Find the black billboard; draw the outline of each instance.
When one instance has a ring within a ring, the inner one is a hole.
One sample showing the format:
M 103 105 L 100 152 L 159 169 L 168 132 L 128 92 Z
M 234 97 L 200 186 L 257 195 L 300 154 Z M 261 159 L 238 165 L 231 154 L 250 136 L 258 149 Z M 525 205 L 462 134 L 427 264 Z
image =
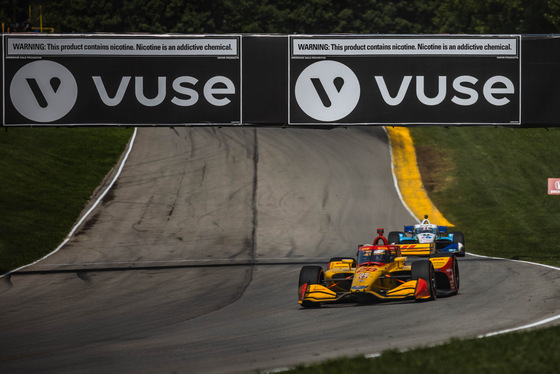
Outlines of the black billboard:
M 553 35 L 178 35 L 104 35 L 2 34 L 2 126 L 9 126 L 266 126 L 428 125 L 487 125 L 541 127 L 558 126 L 560 116 L 560 39 Z
M 4 125 L 42 124 L 55 125 L 73 124 L 90 125 L 125 124 L 146 125 L 208 123 L 241 124 L 241 64 L 239 36 L 98 36 L 56 36 L 4 35 Z
M 521 96 L 520 77 L 520 36 L 504 37 L 378 36 L 343 36 L 335 37 L 315 36 L 311 37 L 293 36 L 291 40 L 290 73 L 290 124 L 306 124 L 330 122 L 348 124 L 499 124 L 508 125 L 521 123 L 520 100 Z

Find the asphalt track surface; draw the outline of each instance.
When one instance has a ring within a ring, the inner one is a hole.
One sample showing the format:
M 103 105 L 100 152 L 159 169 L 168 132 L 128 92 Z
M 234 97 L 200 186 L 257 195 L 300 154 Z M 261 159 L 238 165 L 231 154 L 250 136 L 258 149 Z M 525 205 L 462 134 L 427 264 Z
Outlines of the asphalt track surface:
M 387 137 L 380 126 L 327 130 L 222 128 L 142 128 L 120 178 L 93 213 L 60 251 L 32 266 L 0 279 L 0 372 L 27 373 L 176 373 L 241 373 L 282 368 L 344 355 L 371 354 L 391 348 L 403 348 L 444 342 L 453 337 L 470 337 L 524 325 L 555 316 L 560 308 L 560 273 L 554 269 L 518 262 L 469 256 L 460 259 L 461 289 L 459 295 L 425 303 L 395 302 L 370 305 L 343 304 L 303 310 L 297 305 L 297 279 L 302 264 L 323 263 L 333 256 L 354 254 L 358 244 L 371 242 L 377 227 L 395 231 L 413 220 L 401 203 L 394 188 Z

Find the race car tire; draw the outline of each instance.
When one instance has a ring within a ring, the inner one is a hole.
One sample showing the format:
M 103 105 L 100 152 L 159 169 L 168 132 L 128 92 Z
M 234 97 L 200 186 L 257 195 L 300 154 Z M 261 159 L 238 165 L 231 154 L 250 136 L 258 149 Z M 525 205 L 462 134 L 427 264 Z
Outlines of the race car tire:
M 459 292 L 460 284 L 460 278 L 458 262 L 456 258 L 454 258 L 453 271 L 453 275 L 455 280 L 455 284 L 456 288 L 454 294 L 456 294 Z
M 439 275 L 440 284 L 437 288 L 440 292 L 440 297 L 442 292 L 446 296 L 456 295 L 459 291 L 460 284 L 459 267 L 456 253 L 451 253 L 443 252 L 441 253 L 437 253 L 430 256 L 435 258 L 440 257 L 452 257 L 452 266 L 451 264 L 452 272 L 452 276 L 455 281 L 455 288 L 451 289 L 450 283 L 448 279 L 448 275 L 441 276 L 442 272 L 436 272 L 436 278 L 437 280 Z M 446 281 L 441 281 L 443 277 Z
M 430 293 L 430 298 L 427 300 L 435 300 L 437 297 L 437 293 L 435 271 L 431 261 L 427 260 L 421 260 L 412 263 L 411 272 L 412 280 L 417 280 L 421 278 L 428 284 L 429 289 Z
M 319 284 L 323 283 L 324 279 L 324 272 L 321 266 L 303 266 L 300 271 L 299 282 L 299 288 L 306 284 Z M 308 301 L 302 301 L 301 306 L 305 308 L 316 308 L 321 306 L 322 304 Z
M 463 245 L 463 249 L 461 252 L 457 253 L 458 256 L 463 257 L 465 256 L 464 247 L 465 244 L 464 237 L 463 233 L 459 231 L 449 233 L 453 235 L 453 243 L 457 244 L 460 243 Z
M 393 231 L 388 233 L 388 243 L 391 244 L 399 244 L 400 242 L 400 232 Z
M 321 266 L 303 266 L 300 272 L 299 281 L 299 288 L 305 284 L 321 284 L 324 280 L 324 274 L 323 270 Z

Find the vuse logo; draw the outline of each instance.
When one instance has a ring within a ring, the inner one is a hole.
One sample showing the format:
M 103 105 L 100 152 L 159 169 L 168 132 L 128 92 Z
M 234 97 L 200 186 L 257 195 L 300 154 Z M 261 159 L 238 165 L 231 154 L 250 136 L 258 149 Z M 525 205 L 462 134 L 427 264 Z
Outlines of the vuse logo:
M 295 99 L 302 110 L 309 116 L 316 120 L 328 122 L 340 120 L 350 114 L 355 108 L 360 98 L 360 85 L 358 79 L 353 71 L 344 64 L 334 61 L 322 61 L 311 64 L 304 69 L 297 79 L 295 86 Z
M 78 89 L 75 78 L 67 68 L 53 61 L 41 60 L 32 62 L 22 67 L 14 76 L 10 85 L 10 96 L 14 106 L 20 114 L 30 120 L 38 122 L 53 122 L 65 116 L 73 107 L 77 99 Z

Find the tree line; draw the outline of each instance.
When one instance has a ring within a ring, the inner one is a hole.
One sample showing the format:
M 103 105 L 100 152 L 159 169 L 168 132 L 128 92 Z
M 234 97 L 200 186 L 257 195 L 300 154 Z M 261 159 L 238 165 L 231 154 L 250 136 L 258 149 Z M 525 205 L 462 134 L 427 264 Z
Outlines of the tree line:
M 30 32 L 83 33 L 105 32 L 112 33 L 178 33 L 182 34 L 205 33 L 272 33 L 291 34 L 295 33 L 316 34 L 342 33 L 377 34 L 437 34 L 441 33 L 496 34 L 552 34 L 560 32 L 560 0 L 324 0 L 115 0 L 72 0 L 42 1 L 0 0 L 0 20 L 3 26 L 3 32 Z

